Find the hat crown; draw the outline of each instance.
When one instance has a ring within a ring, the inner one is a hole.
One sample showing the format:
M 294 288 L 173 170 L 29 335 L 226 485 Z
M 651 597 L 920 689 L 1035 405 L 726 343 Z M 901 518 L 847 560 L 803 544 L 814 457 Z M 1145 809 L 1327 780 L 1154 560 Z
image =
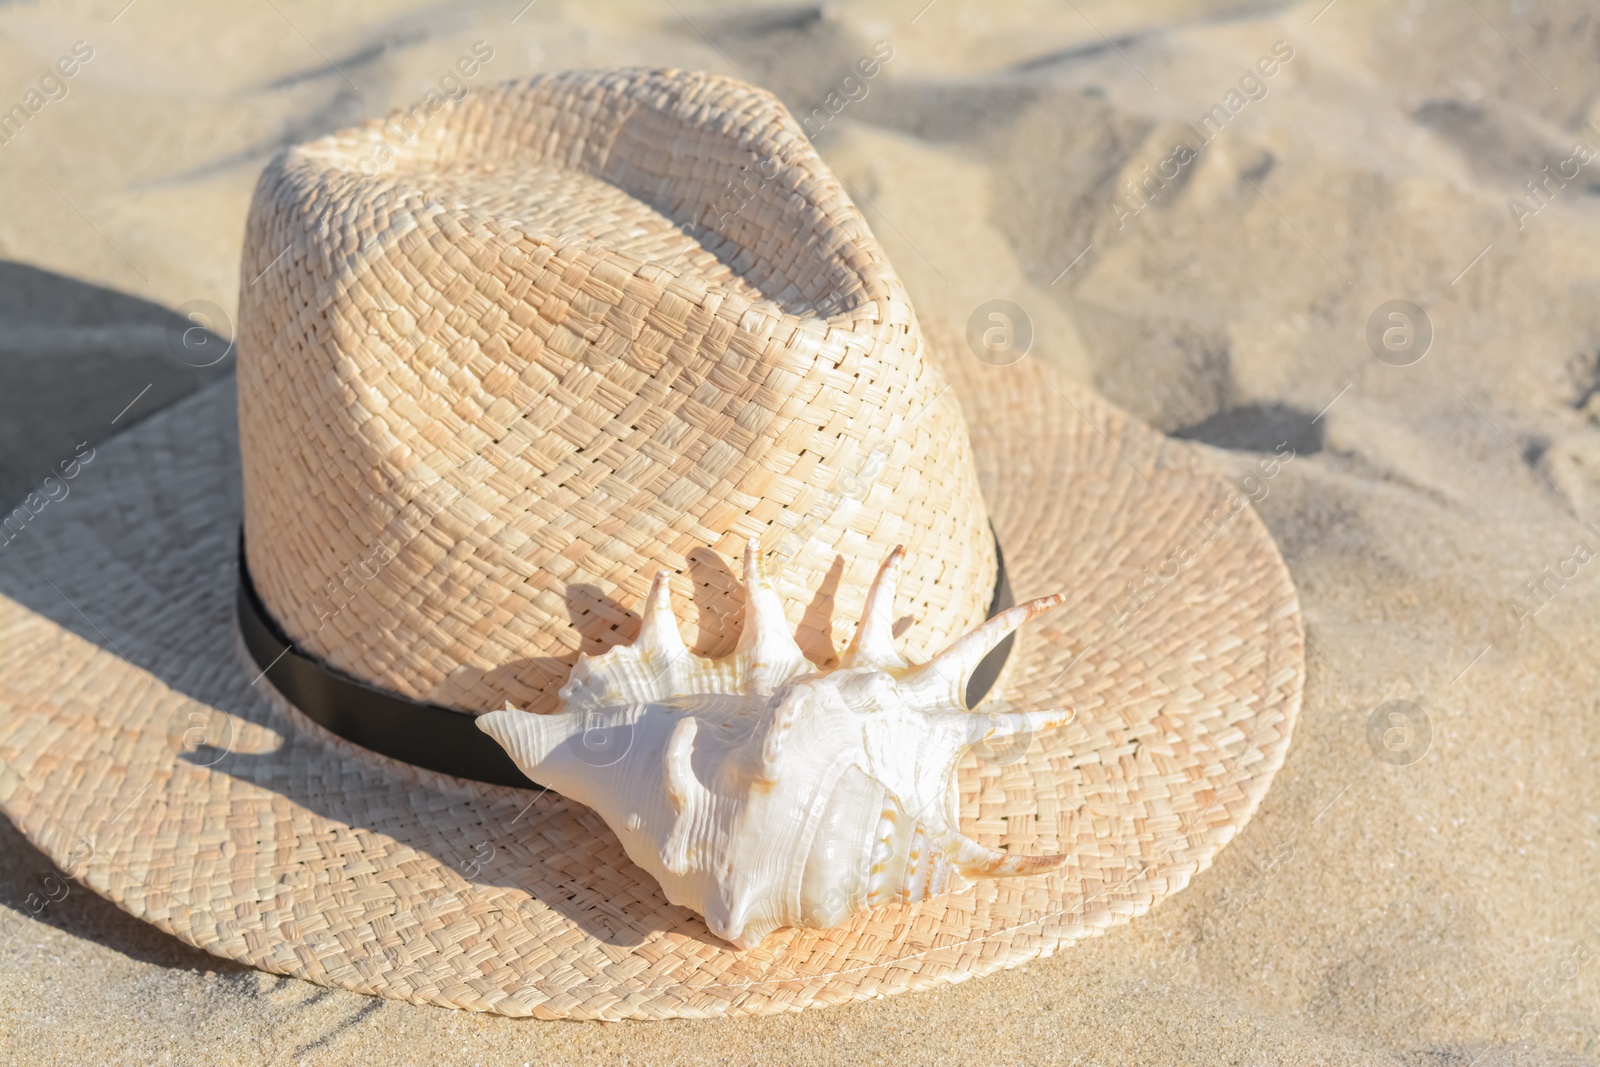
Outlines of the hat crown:
M 247 563 L 266 607 L 301 648 L 364 680 L 411 697 L 469 710 L 549 707 L 580 651 L 594 653 L 635 636 L 645 574 L 670 569 L 678 597 L 698 608 L 697 652 L 717 656 L 733 649 L 744 607 L 729 565 L 748 537 L 758 539 L 802 650 L 822 664 L 849 640 L 879 558 L 900 542 L 914 562 L 902 579 L 909 653 L 920 659 L 981 620 L 993 590 L 995 555 L 960 408 L 929 361 L 903 287 L 861 216 L 776 99 L 733 80 L 676 71 L 564 73 L 480 91 L 432 111 L 422 106 L 285 152 L 265 170 L 252 205 L 241 277 L 239 400 Z

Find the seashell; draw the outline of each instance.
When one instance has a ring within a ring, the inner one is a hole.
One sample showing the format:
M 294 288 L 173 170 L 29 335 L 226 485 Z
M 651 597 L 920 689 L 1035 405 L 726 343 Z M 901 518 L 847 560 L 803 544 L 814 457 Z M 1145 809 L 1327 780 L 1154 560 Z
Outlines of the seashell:
M 530 779 L 594 809 L 617 835 L 631 860 L 655 877 L 669 900 L 701 914 L 712 932 L 742 948 L 753 947 L 780 926 L 833 927 L 866 907 L 921 900 L 969 884 L 968 879 L 1036 873 L 1060 867 L 1067 856 L 1019 856 L 986 847 L 958 832 L 956 763 L 971 746 L 996 737 L 1020 740 L 1071 721 L 1073 710 L 992 713 L 970 711 L 962 703 L 967 677 L 986 652 L 1022 623 L 1061 603 L 1061 595 L 1040 598 L 1002 612 L 919 666 L 904 661 L 892 642 L 892 607 L 904 548 L 889 553 L 869 592 L 862 620 L 837 669 L 821 671 L 806 660 L 790 634 L 779 598 L 764 578 L 754 540 L 744 556 L 746 620 L 734 653 L 717 661 L 692 654 L 680 638 L 664 571 L 653 579 L 637 640 L 597 656 L 580 656 L 552 714 L 533 714 L 508 706 L 477 719 Z

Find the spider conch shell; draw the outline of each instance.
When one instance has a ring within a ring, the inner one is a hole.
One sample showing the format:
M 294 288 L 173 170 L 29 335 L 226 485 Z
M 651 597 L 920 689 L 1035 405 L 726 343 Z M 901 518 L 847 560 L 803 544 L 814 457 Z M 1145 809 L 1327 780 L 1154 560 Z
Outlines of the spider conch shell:
M 988 848 L 958 832 L 955 772 L 958 760 L 971 746 L 994 737 L 1018 740 L 1071 721 L 1072 710 L 988 713 L 967 710 L 962 700 L 968 675 L 990 649 L 1023 622 L 1061 603 L 1062 596 L 1043 597 L 998 614 L 926 663 L 911 666 L 895 650 L 891 632 L 894 592 L 905 552 L 898 547 L 887 557 L 868 595 L 863 618 L 837 669 L 821 671 L 806 660 L 788 630 L 780 599 L 764 578 L 754 540 L 745 554 L 746 622 L 734 653 L 717 661 L 696 656 L 683 645 L 669 600 L 667 571 L 655 575 L 637 640 L 597 656 L 580 656 L 552 714 L 533 714 L 508 706 L 477 719 L 530 779 L 594 809 L 614 831 L 631 859 L 654 876 L 671 902 L 698 911 L 712 932 L 742 948 L 753 947 L 779 926 L 832 927 L 860 910 L 891 902 L 912 902 L 967 885 L 968 878 L 1036 873 L 1064 865 L 1067 856 L 1019 856 Z

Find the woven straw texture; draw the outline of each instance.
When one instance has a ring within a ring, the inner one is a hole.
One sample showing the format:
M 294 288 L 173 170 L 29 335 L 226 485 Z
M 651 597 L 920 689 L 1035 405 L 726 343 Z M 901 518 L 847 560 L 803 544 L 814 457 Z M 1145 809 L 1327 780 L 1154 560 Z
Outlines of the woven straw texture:
M 1004 368 L 936 356 L 863 220 L 771 96 L 705 75 L 627 72 L 560 76 L 484 92 L 414 130 L 392 163 L 367 167 L 386 135 L 377 123 L 285 154 L 258 187 L 245 257 L 238 390 L 217 386 L 120 435 L 0 561 L 0 809 L 72 874 L 137 916 L 213 953 L 331 985 L 434 1004 L 538 1017 L 653 1018 L 793 1010 L 953 981 L 1029 959 L 1136 915 L 1183 886 L 1248 819 L 1284 757 L 1304 681 L 1298 612 L 1286 569 L 1255 514 L 1190 455 L 1033 363 Z M 802 643 L 820 661 L 841 644 L 885 549 L 907 544 L 905 644 L 925 654 L 978 620 L 993 583 L 992 518 L 1019 598 L 1065 590 L 1070 602 L 1019 636 L 998 695 L 1026 707 L 1077 706 L 1071 727 L 960 767 L 961 831 L 993 847 L 1072 854 L 1064 870 L 871 911 L 832 931 L 782 930 L 747 952 L 723 944 L 631 864 L 597 815 L 559 796 L 453 780 L 375 756 L 321 731 L 274 693 L 239 647 L 233 617 L 235 535 L 242 518 L 258 587 L 289 633 L 336 665 L 393 689 L 472 710 L 510 698 L 538 707 L 577 655 L 632 637 L 649 572 L 672 568 L 700 617 L 699 651 L 725 651 L 741 628 L 728 560 L 758 535 Z M 759 176 L 730 210 L 715 199 L 741 165 Z
M 415 1001 L 516 1015 L 618 1019 L 788 1011 L 953 982 L 1043 955 L 1137 915 L 1184 886 L 1248 820 L 1285 756 L 1304 678 L 1295 590 L 1265 528 L 1220 479 L 1196 469 L 1187 446 L 1164 439 L 1031 362 L 997 369 L 966 359 L 947 368 L 968 415 L 980 478 L 1020 598 L 1062 589 L 1072 600 L 1024 630 L 999 687 L 1023 706 L 1076 705 L 1076 723 L 988 763 L 969 759 L 960 770 L 962 831 L 987 844 L 1029 852 L 1070 850 L 1073 862 L 1051 875 L 989 882 L 909 907 L 882 907 L 830 932 L 784 930 L 741 953 L 712 937 L 694 914 L 669 905 L 594 814 L 556 795 L 480 786 L 389 762 L 333 738 L 272 696 L 238 646 L 233 620 L 235 538 L 240 511 L 232 386 L 217 385 L 105 443 L 67 500 L 51 504 L 0 561 L 0 808 L 46 853 L 126 910 L 210 952 L 316 982 Z M 1137 610 L 1126 610 L 1129 581 L 1147 589 Z
M 825 665 L 849 639 L 879 561 L 897 543 L 909 549 L 903 603 L 919 623 L 909 648 L 925 658 L 981 620 L 994 586 L 994 550 L 958 403 L 922 355 L 923 340 L 902 286 L 857 210 L 776 98 L 731 79 L 679 71 L 567 73 L 480 91 L 438 113 L 371 123 L 289 151 L 265 169 L 252 204 L 242 268 L 239 394 L 248 561 L 266 606 L 302 648 L 360 678 L 412 697 L 475 712 L 514 703 L 546 711 L 580 651 L 599 652 L 637 630 L 636 606 L 657 568 L 675 572 L 674 596 L 699 607 L 697 652 L 725 655 L 738 632 L 743 598 L 725 566 L 749 537 L 759 538 L 803 650 Z

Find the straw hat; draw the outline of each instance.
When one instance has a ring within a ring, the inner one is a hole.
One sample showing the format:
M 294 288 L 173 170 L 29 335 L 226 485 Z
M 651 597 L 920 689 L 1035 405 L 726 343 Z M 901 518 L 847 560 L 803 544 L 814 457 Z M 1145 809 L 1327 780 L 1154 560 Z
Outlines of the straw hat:
M 621 70 L 534 78 L 292 149 L 269 165 L 256 191 L 243 257 L 237 375 L 108 440 L 0 551 L 0 809 L 67 872 L 140 918 L 213 953 L 332 986 L 427 1003 L 537 1017 L 649 1018 L 785 1011 L 951 982 L 1037 957 L 1141 913 L 1188 882 L 1248 820 L 1282 761 L 1300 702 L 1304 661 L 1295 590 L 1268 534 L 1239 494 L 1200 466 L 1189 447 L 1150 431 L 1031 359 L 997 367 L 920 328 L 899 280 L 858 212 L 774 97 L 724 77 Z M 651 573 L 670 570 L 691 648 L 720 655 L 738 638 L 742 609 L 729 564 L 757 537 L 801 646 L 820 667 L 837 661 L 886 550 L 906 545 L 900 638 L 914 658 L 935 652 L 1006 599 L 1064 591 L 1067 605 L 1017 634 L 994 691 L 1019 707 L 1076 706 L 1072 726 L 959 767 L 962 832 L 996 848 L 1073 854 L 1066 868 L 867 912 L 830 931 L 786 929 L 738 951 L 666 899 L 593 812 L 519 779 L 472 744 L 472 715 L 503 704 L 546 709 L 577 656 L 632 639 Z

